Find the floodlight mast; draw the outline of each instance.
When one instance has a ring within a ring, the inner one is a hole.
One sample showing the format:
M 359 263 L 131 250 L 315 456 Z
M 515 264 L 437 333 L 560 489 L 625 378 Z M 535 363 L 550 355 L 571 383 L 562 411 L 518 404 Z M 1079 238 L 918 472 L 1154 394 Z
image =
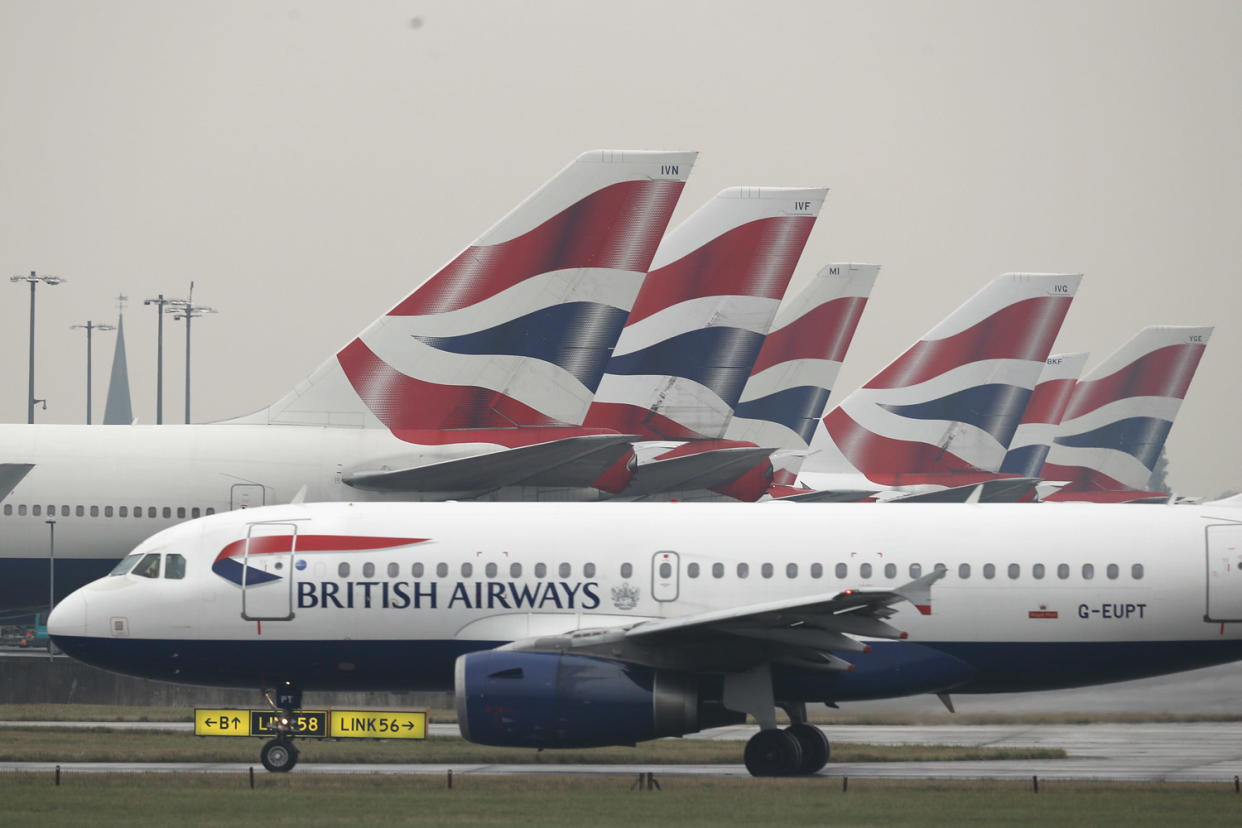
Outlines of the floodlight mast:
M 10 277 L 10 282 L 17 284 L 23 282 L 28 282 L 30 286 L 30 311 L 29 356 L 28 398 L 27 402 L 28 416 L 28 424 L 34 424 L 34 405 L 41 402 L 46 410 L 46 400 L 39 400 L 35 398 L 35 358 L 35 292 L 37 284 L 41 282 L 50 286 L 56 286 L 66 281 L 63 277 L 45 275 L 40 277 L 33 269 L 28 276 L 16 275 Z
M 216 314 L 217 310 L 209 306 L 193 304 L 192 297 L 194 282 L 191 280 L 188 298 L 184 300 L 178 299 L 165 299 L 164 301 L 169 307 L 166 312 L 174 314 L 174 320 L 179 321 L 184 319 L 186 323 L 186 356 L 185 379 L 185 423 L 189 424 L 191 420 L 191 322 L 193 318 L 209 314 Z
M 87 333 L 86 388 L 86 424 L 92 424 L 92 334 L 93 330 L 106 331 L 115 330 L 115 326 L 108 324 L 94 323 L 89 319 L 86 323 L 70 325 L 70 329 L 85 329 Z
M 155 305 L 157 309 L 157 378 L 156 401 L 156 424 L 162 424 L 163 393 L 162 386 L 163 364 L 163 315 L 167 312 L 165 307 L 175 300 L 167 300 L 162 293 L 153 299 L 144 299 L 143 305 Z

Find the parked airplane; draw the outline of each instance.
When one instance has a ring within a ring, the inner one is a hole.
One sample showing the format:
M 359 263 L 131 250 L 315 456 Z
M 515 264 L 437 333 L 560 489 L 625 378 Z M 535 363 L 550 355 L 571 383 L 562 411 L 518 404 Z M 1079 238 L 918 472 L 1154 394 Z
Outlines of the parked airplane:
M 695 160 L 695 153 L 598 151 L 581 155 L 272 406 L 244 417 L 216 424 L 144 426 L 0 425 L 0 495 L 0 608 L 38 608 L 48 597 L 49 557 L 54 543 L 55 584 L 66 592 L 99 576 L 139 540 L 172 523 L 212 512 L 290 500 L 301 490 L 312 501 L 465 497 L 532 499 L 555 487 L 586 487 L 629 449 L 630 435 L 566 425 L 580 423 Z
M 761 462 L 767 470 L 767 458 L 775 447 L 721 439 L 827 194 L 824 188 L 734 187 L 724 190 L 663 238 L 585 418 L 584 425 L 643 436 L 633 455 L 596 482 L 599 487 L 627 499 L 674 493 L 717 491 L 753 501 L 767 489 L 767 478 L 735 491 L 738 479 Z
M 1167 498 L 1169 493 L 1146 491 L 1150 477 L 1214 328 L 1202 326 L 1152 326 L 1142 330 L 1077 383 L 1040 475 L 1046 480 L 1065 483 L 1044 499 L 1113 502 L 1159 501 Z
M 626 745 L 755 717 L 762 730 L 745 746 L 745 765 L 756 775 L 815 773 L 830 756 L 826 738 L 805 722 L 805 705 L 923 694 L 1010 692 L 1080 686 L 1168 673 L 1242 659 L 1242 507 L 1229 503 L 1126 509 L 1088 504 L 920 504 L 884 510 L 865 504 L 493 504 L 451 503 L 294 504 L 222 514 L 172 527 L 139 544 L 110 574 L 63 599 L 49 618 L 49 633 L 65 653 L 104 669 L 166 681 L 265 689 L 280 710 L 297 711 L 303 690 L 454 689 L 461 733 L 477 743 L 538 748 Z M 265 744 L 262 758 L 271 770 L 289 770 L 298 754 L 287 735 Z M 777 729 L 776 708 L 786 709 L 794 725 Z
M 803 464 L 798 482 L 820 492 L 873 493 L 882 496 L 952 496 L 955 490 L 964 498 L 982 484 L 993 487 L 1001 498 L 1006 491 L 1029 491 L 1035 483 L 997 472 L 1082 277 L 1075 274 L 1006 274 L 993 280 L 882 371 L 828 412 L 812 439 L 811 452 Z

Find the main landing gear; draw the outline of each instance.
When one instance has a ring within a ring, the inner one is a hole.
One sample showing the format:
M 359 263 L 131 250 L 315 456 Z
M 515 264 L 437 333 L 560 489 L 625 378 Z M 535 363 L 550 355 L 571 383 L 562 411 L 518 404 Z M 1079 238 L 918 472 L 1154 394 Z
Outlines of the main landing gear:
M 749 740 L 745 748 L 744 762 L 751 775 L 764 777 L 812 775 L 819 772 L 828 762 L 830 751 L 829 741 L 821 729 L 804 722 L 798 722 L 784 729 L 763 729 Z
M 298 760 L 299 752 L 293 743 L 293 737 L 289 723 L 302 703 L 302 694 L 300 689 L 287 681 L 281 683 L 275 691 L 275 698 L 265 690 L 265 697 L 269 703 L 280 711 L 280 722 L 279 729 L 283 731 L 275 738 L 265 743 L 260 751 L 260 759 L 264 767 L 270 772 L 288 772 L 294 768 Z
M 770 664 L 761 664 L 742 673 L 727 674 L 724 679 L 723 700 L 725 708 L 744 712 L 754 717 L 762 729 L 745 745 L 744 760 L 747 770 L 754 776 L 796 776 L 817 774 L 827 763 L 830 753 L 829 743 L 822 730 L 806 722 L 806 706 L 801 702 L 777 702 L 774 698 Z M 777 728 L 776 706 L 785 710 L 793 724 L 784 729 Z

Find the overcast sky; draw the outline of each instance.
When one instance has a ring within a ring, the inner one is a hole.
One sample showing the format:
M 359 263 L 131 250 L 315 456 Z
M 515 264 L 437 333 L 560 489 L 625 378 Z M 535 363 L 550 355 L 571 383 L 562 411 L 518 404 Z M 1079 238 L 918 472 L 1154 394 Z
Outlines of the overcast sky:
M 37 271 L 66 277 L 67 285 L 39 289 L 37 395 L 49 400 L 40 422 L 84 421 L 85 335 L 70 324 L 115 320 L 117 294 L 130 296 L 126 333 L 135 415 L 154 423 L 155 315 L 142 298 L 187 293 L 221 312 L 194 324 L 194 420 L 218 419 L 259 409 L 278 397 L 581 151 L 594 148 L 696 149 L 702 153 L 673 220 L 674 224 L 727 185 L 830 186 L 831 192 L 798 270 L 795 289 L 827 261 L 869 261 L 884 266 L 833 398 L 861 384 L 993 276 L 1008 271 L 1082 271 L 1086 276 L 1055 350 L 1090 350 L 1089 368 L 1145 324 L 1208 323 L 1218 326 L 1168 442 L 1171 484 L 1181 493 L 1210 495 L 1242 487 L 1240 263 L 1242 168 L 1242 4 L 1234 2 L 668 2 L 167 2 L 0 1 L 0 276 Z M 1 294 L 0 422 L 25 421 L 28 292 L 7 284 Z M 167 321 L 165 421 L 183 417 L 184 327 Z M 101 419 L 114 335 L 95 336 L 95 418 Z

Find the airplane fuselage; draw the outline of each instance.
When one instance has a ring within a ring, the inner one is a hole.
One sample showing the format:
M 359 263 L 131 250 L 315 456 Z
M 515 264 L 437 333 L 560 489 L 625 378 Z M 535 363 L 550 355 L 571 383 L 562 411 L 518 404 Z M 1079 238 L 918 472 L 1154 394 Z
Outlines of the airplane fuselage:
M 174 527 L 140 544 L 134 554 L 184 557 L 184 578 L 119 575 L 102 579 L 63 601 L 51 620 L 52 635 L 67 653 L 106 668 L 156 679 L 252 688 L 289 680 L 306 689 L 449 689 L 456 656 L 520 640 L 677 617 L 798 597 L 831 596 L 850 589 L 894 589 L 943 565 L 946 574 L 932 586 L 929 616 L 901 603 L 890 623 L 909 634 L 905 640 L 868 640 L 869 653 L 844 653 L 853 671 L 818 672 L 791 666 L 773 666 L 777 698 L 835 702 L 935 692 L 998 692 L 1084 685 L 1161 674 L 1242 658 L 1242 510 L 1224 506 L 973 505 L 765 504 L 612 504 L 339 503 L 289 505 L 222 514 Z

